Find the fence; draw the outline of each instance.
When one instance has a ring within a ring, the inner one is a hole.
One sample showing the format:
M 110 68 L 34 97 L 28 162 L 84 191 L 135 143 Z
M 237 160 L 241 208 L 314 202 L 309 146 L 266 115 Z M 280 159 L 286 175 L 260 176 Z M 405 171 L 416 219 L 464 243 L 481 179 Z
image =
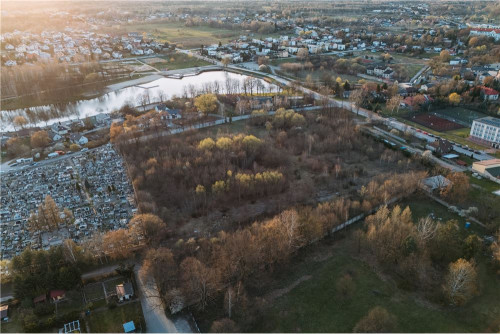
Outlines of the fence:
M 398 196 L 384 203 L 379 205 L 375 208 L 371 210 L 368 214 L 360 214 L 333 228 L 331 232 L 332 234 L 341 230 L 347 227 L 348 226 L 353 224 L 363 219 L 368 215 L 375 213 L 377 210 L 385 205 L 389 205 L 394 203 L 398 201 L 404 197 L 405 196 Z

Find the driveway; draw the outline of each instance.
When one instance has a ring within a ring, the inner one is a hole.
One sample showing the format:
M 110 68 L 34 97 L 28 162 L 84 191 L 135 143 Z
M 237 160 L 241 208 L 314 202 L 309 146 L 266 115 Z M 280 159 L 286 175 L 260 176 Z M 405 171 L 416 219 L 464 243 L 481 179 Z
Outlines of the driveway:
M 140 272 L 140 265 L 135 270 L 138 289 L 143 312 L 146 324 L 146 333 L 188 333 L 193 332 L 188 322 L 184 317 L 178 317 L 174 321 L 168 318 L 165 313 L 163 304 L 156 291 L 154 280 L 143 277 Z

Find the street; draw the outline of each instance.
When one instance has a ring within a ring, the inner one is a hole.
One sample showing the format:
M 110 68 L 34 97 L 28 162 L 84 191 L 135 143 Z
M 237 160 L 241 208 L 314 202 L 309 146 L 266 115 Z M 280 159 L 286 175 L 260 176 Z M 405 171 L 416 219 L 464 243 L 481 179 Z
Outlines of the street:
M 187 320 L 181 317 L 174 320 L 168 319 L 165 312 L 163 303 L 155 287 L 155 282 L 151 279 L 147 279 L 141 275 L 140 266 L 136 266 L 135 271 L 137 284 L 138 286 L 141 304 L 146 324 L 146 333 L 188 333 L 193 332 Z

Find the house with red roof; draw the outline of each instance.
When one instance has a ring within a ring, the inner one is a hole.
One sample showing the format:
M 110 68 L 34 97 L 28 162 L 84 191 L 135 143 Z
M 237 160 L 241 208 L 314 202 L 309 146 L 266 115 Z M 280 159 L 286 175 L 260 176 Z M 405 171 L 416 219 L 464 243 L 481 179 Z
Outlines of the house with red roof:
M 482 86 L 480 87 L 481 91 L 481 96 L 482 96 L 484 101 L 494 101 L 498 100 L 499 96 L 499 92 L 491 88 L 485 87 L 486 86 Z
M 54 302 L 58 301 L 65 298 L 65 291 L 63 290 L 51 290 L 49 294 L 50 295 L 50 299 Z
M 400 104 L 401 107 L 407 108 L 411 110 L 417 110 L 423 106 L 427 105 L 433 101 L 433 100 L 429 95 L 425 94 L 421 94 L 413 96 L 409 96 L 402 100 Z
M 496 28 L 474 28 L 470 30 L 470 35 L 482 36 L 491 37 L 495 39 L 495 41 L 499 41 L 500 39 L 500 29 Z

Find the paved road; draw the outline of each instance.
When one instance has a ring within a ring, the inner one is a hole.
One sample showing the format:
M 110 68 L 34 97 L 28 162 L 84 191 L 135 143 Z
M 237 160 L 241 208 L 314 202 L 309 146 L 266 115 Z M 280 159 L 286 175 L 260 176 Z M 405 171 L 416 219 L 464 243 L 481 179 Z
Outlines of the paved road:
M 140 266 L 136 266 L 135 270 L 140 299 L 146 324 L 146 333 L 180 333 L 193 332 L 187 320 L 182 317 L 178 317 L 174 320 L 167 318 L 164 310 L 164 306 L 155 288 L 155 282 L 151 279 L 146 279 L 140 272 Z
M 47 158 L 43 160 L 39 161 L 34 165 L 31 163 L 15 166 L 9 165 L 10 161 L 4 162 L 0 167 L 0 174 L 5 173 L 12 170 L 12 171 L 19 170 L 34 168 L 57 162 L 66 159 L 74 157 L 102 148 L 104 146 L 100 146 L 95 148 L 89 149 L 85 151 L 79 150 L 81 151 L 72 152 L 52 158 Z

